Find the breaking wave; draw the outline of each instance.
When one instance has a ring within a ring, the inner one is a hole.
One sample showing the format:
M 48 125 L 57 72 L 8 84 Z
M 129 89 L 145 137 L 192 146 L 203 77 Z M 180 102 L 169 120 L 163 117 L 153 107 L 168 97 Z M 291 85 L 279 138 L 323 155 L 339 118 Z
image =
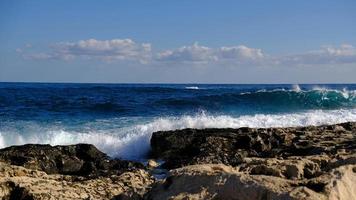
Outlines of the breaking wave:
M 313 125 L 329 124 L 340 123 L 350 121 L 356 121 L 356 109 L 341 109 L 339 110 L 317 110 L 300 113 L 282 114 L 267 114 L 245 115 L 238 117 L 234 117 L 227 115 L 210 115 L 203 112 L 196 115 L 189 115 L 177 117 L 173 117 L 155 118 L 147 122 L 138 122 L 134 124 L 120 127 L 103 128 L 104 126 L 103 122 L 97 122 L 84 127 L 91 127 L 81 130 L 72 130 L 64 126 L 49 124 L 45 126 L 36 122 L 20 121 L 10 122 L 4 126 L 0 127 L 0 148 L 12 145 L 18 145 L 28 143 L 42 143 L 55 145 L 85 143 L 90 143 L 94 145 L 111 156 L 137 160 L 144 159 L 150 148 L 149 141 L 152 133 L 156 131 L 181 129 L 186 128 L 218 128 L 261 127 L 283 127 Z M 121 119 L 117 119 L 104 123 L 110 123 L 114 124 Z M 20 131 L 17 127 L 22 127 Z

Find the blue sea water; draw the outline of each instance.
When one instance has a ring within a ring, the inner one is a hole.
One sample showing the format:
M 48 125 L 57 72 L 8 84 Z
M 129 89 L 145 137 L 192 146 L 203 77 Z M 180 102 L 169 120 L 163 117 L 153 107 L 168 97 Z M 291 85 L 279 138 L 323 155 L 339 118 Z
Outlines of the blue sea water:
M 153 131 L 187 128 L 228 127 L 236 128 L 245 126 L 252 127 L 278 127 L 312 125 L 329 124 L 350 121 L 356 121 L 356 84 L 297 85 L 229 85 L 189 84 L 100 84 L 34 83 L 0 83 L 0 148 L 12 145 L 30 143 L 68 144 L 81 143 L 92 143 L 105 152 L 112 156 L 130 159 L 140 159 L 144 158 L 149 149 L 149 139 Z

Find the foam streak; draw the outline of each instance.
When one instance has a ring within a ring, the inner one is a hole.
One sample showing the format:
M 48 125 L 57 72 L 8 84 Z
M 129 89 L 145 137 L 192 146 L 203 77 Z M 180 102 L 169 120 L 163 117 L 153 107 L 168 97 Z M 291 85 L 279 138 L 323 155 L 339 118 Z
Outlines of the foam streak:
M 16 145 L 28 143 L 45 143 L 55 145 L 63 144 L 90 143 L 95 145 L 103 151 L 114 157 L 121 157 L 127 159 L 142 159 L 149 150 L 149 141 L 152 133 L 156 131 L 189 128 L 220 128 L 259 127 L 263 128 L 268 127 L 279 127 L 302 126 L 340 123 L 350 121 L 356 121 L 356 109 L 348 110 L 331 110 L 327 111 L 319 110 L 301 113 L 283 114 L 267 114 L 247 115 L 236 117 L 225 115 L 214 116 L 203 113 L 191 116 L 157 118 L 147 123 L 137 123 L 134 125 L 107 130 L 91 128 L 89 131 L 68 131 L 65 127 L 51 126 L 44 128 L 36 124 L 36 122 L 30 123 L 26 123 L 25 128 L 20 130 L 16 129 L 0 129 L 0 148 L 12 145 Z M 18 125 L 15 121 L 14 126 Z

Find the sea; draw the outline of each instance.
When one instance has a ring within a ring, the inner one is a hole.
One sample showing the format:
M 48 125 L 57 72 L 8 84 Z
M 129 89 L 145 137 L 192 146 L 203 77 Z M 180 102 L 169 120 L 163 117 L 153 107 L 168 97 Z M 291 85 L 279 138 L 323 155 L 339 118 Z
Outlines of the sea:
M 306 84 L 292 85 L 286 84 L 274 85 L 256 84 L 251 85 L 227 84 L 85 84 L 63 83 L 0 83 L 0 148 L 29 143 L 36 143 L 56 145 L 61 145 L 81 143 L 91 143 L 112 157 L 134 160 L 141 160 L 146 158 L 150 148 L 150 138 L 153 132 L 157 131 L 190 128 L 196 128 L 282 127 L 330 124 L 352 121 L 356 121 L 356 84 Z

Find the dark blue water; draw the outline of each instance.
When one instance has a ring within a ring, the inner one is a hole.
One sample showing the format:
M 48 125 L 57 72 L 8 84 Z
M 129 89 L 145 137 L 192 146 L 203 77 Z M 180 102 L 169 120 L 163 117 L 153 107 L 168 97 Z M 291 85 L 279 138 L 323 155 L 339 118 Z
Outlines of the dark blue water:
M 55 84 L 11 83 L 0 83 L 0 113 L 1 119 L 28 120 L 28 119 L 45 120 L 73 118 L 82 118 L 91 119 L 116 117 L 171 116 L 186 114 L 193 114 L 202 110 L 214 114 L 224 114 L 238 115 L 264 113 L 280 113 L 316 109 L 354 108 L 356 104 L 355 92 L 356 85 L 301 85 L 297 86 L 289 85 L 183 85 L 107 84 Z
M 40 143 L 63 144 L 82 142 L 94 143 L 100 148 L 110 154 L 129 158 L 142 156 L 147 149 L 150 134 L 154 131 L 190 127 L 202 128 L 207 127 L 231 127 L 250 126 L 254 127 L 289 126 L 330 123 L 356 120 L 356 85 L 252 85 L 162 84 L 57 84 L 35 83 L 0 83 L 0 147 L 31 142 Z

